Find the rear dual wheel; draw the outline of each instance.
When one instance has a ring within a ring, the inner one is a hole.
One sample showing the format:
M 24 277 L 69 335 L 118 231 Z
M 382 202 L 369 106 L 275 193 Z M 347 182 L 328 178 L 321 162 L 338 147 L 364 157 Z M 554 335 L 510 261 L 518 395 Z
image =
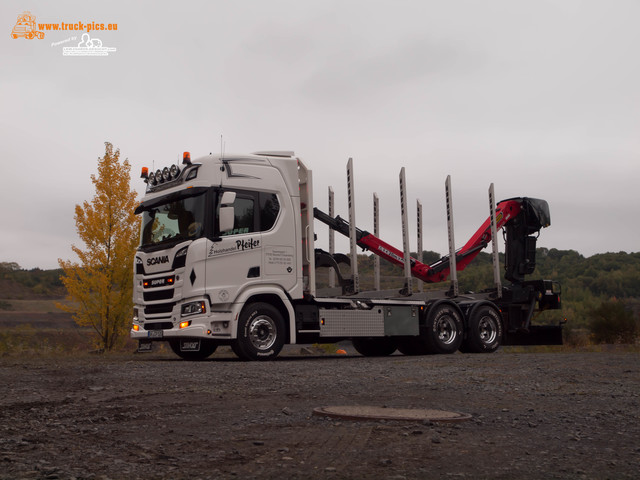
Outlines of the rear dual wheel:
M 455 352 L 459 349 L 463 339 L 464 326 L 461 312 L 453 303 L 445 301 L 436 304 L 429 309 L 423 330 L 420 336 L 403 338 L 398 341 L 398 349 L 405 355 L 450 354 Z
M 461 347 L 461 351 L 471 353 L 492 353 L 497 350 L 500 345 L 503 333 L 501 314 L 489 304 L 482 304 L 474 308 L 471 312 L 469 319 L 467 337 Z
M 450 354 L 456 352 L 462 343 L 464 329 L 463 318 L 458 308 L 453 303 L 443 302 L 431 308 L 427 315 L 424 338 L 427 350 L 431 353 L 442 354 Z

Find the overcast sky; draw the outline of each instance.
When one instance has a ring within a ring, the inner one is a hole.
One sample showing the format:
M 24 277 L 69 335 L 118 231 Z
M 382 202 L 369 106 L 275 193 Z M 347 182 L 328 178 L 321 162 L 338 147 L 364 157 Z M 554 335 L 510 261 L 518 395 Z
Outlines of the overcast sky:
M 377 191 L 381 201 L 382 238 L 401 248 L 398 173 L 406 166 L 411 225 L 411 248 L 415 250 L 415 201 L 420 198 L 424 207 L 424 249 L 445 253 L 447 247 L 444 184 L 447 175 L 452 175 L 456 240 L 460 247 L 488 215 L 487 188 L 494 181 L 497 200 L 518 196 L 542 197 L 550 203 L 552 226 L 541 232 L 538 246 L 576 250 L 586 256 L 611 251 L 639 251 L 640 230 L 640 1 L 369 1 L 186 1 L 160 7 L 160 2 L 10 1 L 1 2 L 0 69 L 0 154 L 2 162 L 0 261 L 15 261 L 25 268 L 57 268 L 57 258 L 72 259 L 71 243 L 80 246 L 73 218 L 75 205 L 93 197 L 91 176 L 108 140 L 132 163 L 132 183 L 141 194 L 144 186 L 138 178 L 141 166 L 168 167 L 187 149 L 193 157 L 219 152 L 222 134 L 227 153 L 244 153 L 267 149 L 293 150 L 313 169 L 316 204 L 325 209 L 328 185 L 335 189 L 337 212 L 346 217 L 346 161 L 354 157 L 358 227 L 372 231 L 371 197 Z M 63 56 L 63 47 L 76 47 L 82 32 L 45 31 L 45 39 L 10 38 L 18 15 L 29 9 L 37 23 L 118 23 L 117 31 L 90 32 L 103 46 L 117 49 L 103 57 Z

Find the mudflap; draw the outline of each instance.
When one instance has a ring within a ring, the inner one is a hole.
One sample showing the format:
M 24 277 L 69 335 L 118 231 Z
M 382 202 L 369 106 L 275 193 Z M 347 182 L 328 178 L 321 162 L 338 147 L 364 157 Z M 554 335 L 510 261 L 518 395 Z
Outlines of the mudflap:
M 528 331 L 507 332 L 502 345 L 563 345 L 562 332 L 562 326 L 558 325 L 552 325 L 550 326 L 530 326 Z
M 152 352 L 153 342 L 150 340 L 140 340 L 139 339 L 137 352 L 139 353 L 143 353 Z

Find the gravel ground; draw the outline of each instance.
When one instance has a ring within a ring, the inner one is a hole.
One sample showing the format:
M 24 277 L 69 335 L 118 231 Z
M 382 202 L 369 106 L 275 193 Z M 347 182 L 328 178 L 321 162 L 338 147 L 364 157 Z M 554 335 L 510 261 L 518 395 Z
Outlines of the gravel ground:
M 370 358 L 355 356 L 285 356 L 268 363 L 244 363 L 222 353 L 202 363 L 185 362 L 166 354 L 88 356 L 45 359 L 0 358 L 0 478 L 88 479 L 179 478 L 407 479 L 438 478 L 637 479 L 640 474 L 640 354 L 616 352 L 580 353 L 510 353 L 501 351 L 492 355 L 465 355 Z M 350 421 L 312 416 L 313 408 L 332 405 L 357 405 L 446 410 L 471 414 L 473 419 L 460 423 Z

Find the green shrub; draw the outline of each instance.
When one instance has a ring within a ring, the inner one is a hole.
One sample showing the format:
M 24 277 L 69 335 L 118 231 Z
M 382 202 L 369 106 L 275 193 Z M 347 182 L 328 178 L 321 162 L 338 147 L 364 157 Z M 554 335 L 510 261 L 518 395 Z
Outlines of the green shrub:
M 622 343 L 629 344 L 634 343 L 640 334 L 640 323 L 634 314 L 621 301 L 604 301 L 600 306 L 589 311 L 590 325 L 590 330 L 594 343 Z

